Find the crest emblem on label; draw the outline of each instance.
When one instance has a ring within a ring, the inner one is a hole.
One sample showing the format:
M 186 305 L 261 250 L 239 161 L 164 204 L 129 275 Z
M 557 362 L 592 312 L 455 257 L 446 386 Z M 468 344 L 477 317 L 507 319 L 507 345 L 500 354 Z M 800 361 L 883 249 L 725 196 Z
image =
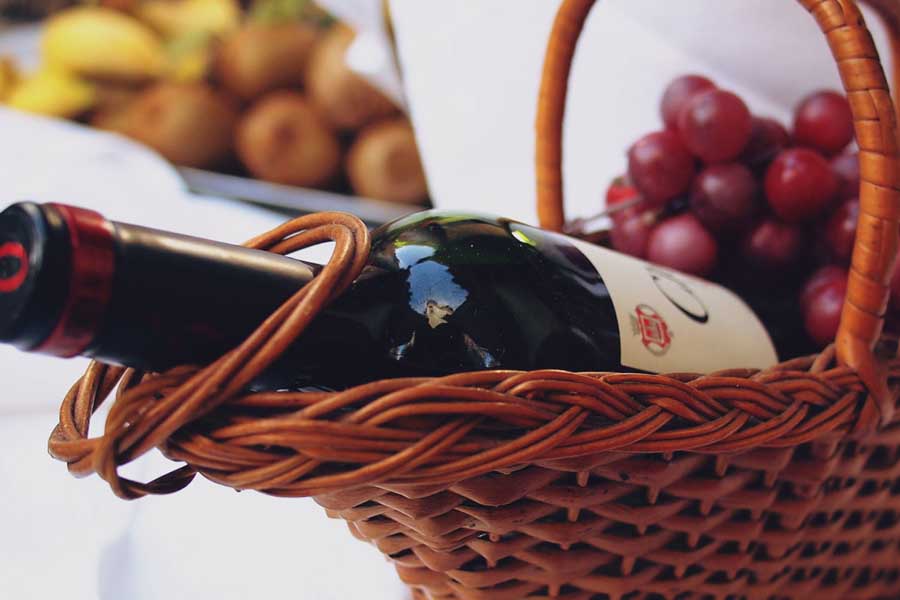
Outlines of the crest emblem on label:
M 642 344 L 648 351 L 657 356 L 662 356 L 668 351 L 672 341 L 672 334 L 665 320 L 655 309 L 645 304 L 638 304 L 635 309 L 635 314 L 631 316 L 634 333 L 640 335 Z

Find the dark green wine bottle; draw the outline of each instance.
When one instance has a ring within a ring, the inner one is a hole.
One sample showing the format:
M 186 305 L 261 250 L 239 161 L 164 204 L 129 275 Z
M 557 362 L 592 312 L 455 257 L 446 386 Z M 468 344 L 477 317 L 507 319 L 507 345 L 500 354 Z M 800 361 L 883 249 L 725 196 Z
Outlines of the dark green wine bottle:
M 439 375 L 471 370 L 560 368 L 577 371 L 639 370 L 648 372 L 707 371 L 730 367 L 764 367 L 776 363 L 776 350 L 763 324 L 737 296 L 722 287 L 570 238 L 506 219 L 428 210 L 375 229 L 369 263 L 360 278 L 311 325 L 271 370 L 275 379 L 340 387 L 385 377 Z M 71 207 L 22 203 L 0 214 L 0 340 L 26 350 L 65 356 L 82 355 L 152 371 L 187 363 L 205 363 L 237 344 L 283 302 L 311 279 L 320 267 L 264 252 L 105 220 L 95 213 Z

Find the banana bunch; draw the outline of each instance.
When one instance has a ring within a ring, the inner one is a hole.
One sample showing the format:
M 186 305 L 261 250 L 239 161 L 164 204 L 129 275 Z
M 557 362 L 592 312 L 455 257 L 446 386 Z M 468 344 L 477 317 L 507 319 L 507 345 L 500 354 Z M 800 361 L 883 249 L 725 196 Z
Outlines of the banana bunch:
M 104 109 L 110 95 L 118 99 L 130 90 L 136 92 L 148 84 L 162 80 L 193 82 L 204 79 L 211 68 L 212 44 L 216 39 L 237 29 L 241 21 L 241 7 L 237 0 L 103 0 L 60 11 L 46 21 L 41 38 L 41 65 L 38 71 L 22 76 L 8 60 L 0 59 L 0 102 L 25 111 L 63 118 L 74 118 L 94 109 Z
M 235 31 L 240 25 L 242 14 L 241 8 L 238 2 L 218 0 L 182 0 L 174 2 L 170 0 L 145 0 L 137 4 L 135 11 L 136 16 L 168 39 L 176 39 L 181 37 L 202 34 L 221 36 Z
M 85 78 L 108 79 L 138 82 L 159 77 L 164 72 L 166 61 L 162 41 L 148 26 L 121 12 L 105 8 L 85 6 L 62 12 L 49 20 L 44 29 L 42 41 L 42 56 L 44 63 L 52 68 L 59 68 Z
M 6 100 L 8 105 L 24 111 L 65 118 L 73 118 L 93 107 L 96 99 L 96 90 L 91 84 L 63 70 L 46 67 L 37 72 L 24 78 L 13 87 Z

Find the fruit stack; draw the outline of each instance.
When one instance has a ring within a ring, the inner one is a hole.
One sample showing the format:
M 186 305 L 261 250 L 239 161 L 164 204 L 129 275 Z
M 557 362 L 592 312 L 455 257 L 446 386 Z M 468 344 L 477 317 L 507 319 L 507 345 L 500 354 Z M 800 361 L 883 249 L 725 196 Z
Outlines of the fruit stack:
M 42 65 L 37 72 L 23 77 L 9 60 L 0 59 L 0 101 L 23 110 L 82 121 L 99 128 L 119 132 L 148 145 L 175 164 L 248 176 L 278 183 L 352 193 L 364 197 L 413 204 L 427 204 L 427 187 L 411 125 L 394 103 L 348 67 L 344 58 L 356 34 L 307 0 L 255 0 L 246 11 L 237 0 L 104 0 L 56 12 L 42 28 Z
M 820 348 L 835 338 L 844 296 L 859 207 L 858 154 L 850 149 L 854 134 L 851 112 L 845 96 L 833 91 L 818 91 L 803 99 L 795 109 L 791 131 L 776 120 L 753 115 L 743 99 L 699 75 L 685 75 L 670 82 L 663 95 L 660 109 L 665 128 L 641 137 L 628 151 L 627 174 L 615 180 L 607 191 L 607 210 L 611 217 L 610 244 L 618 250 L 666 266 L 723 283 L 743 295 L 758 312 L 781 315 L 785 335 L 796 337 L 797 354 Z M 900 278 L 895 277 L 892 306 L 900 309 Z

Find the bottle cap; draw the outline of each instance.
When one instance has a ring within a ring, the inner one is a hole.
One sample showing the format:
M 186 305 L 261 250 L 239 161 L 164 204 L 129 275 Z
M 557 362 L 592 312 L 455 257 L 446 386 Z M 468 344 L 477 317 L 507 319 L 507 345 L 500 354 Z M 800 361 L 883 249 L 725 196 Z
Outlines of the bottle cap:
M 27 202 L 13 205 L 0 213 L 0 342 L 12 344 L 24 350 L 66 357 L 78 355 L 88 347 L 99 327 L 109 299 L 115 263 L 115 256 L 112 224 L 93 211 L 56 204 L 41 205 Z

